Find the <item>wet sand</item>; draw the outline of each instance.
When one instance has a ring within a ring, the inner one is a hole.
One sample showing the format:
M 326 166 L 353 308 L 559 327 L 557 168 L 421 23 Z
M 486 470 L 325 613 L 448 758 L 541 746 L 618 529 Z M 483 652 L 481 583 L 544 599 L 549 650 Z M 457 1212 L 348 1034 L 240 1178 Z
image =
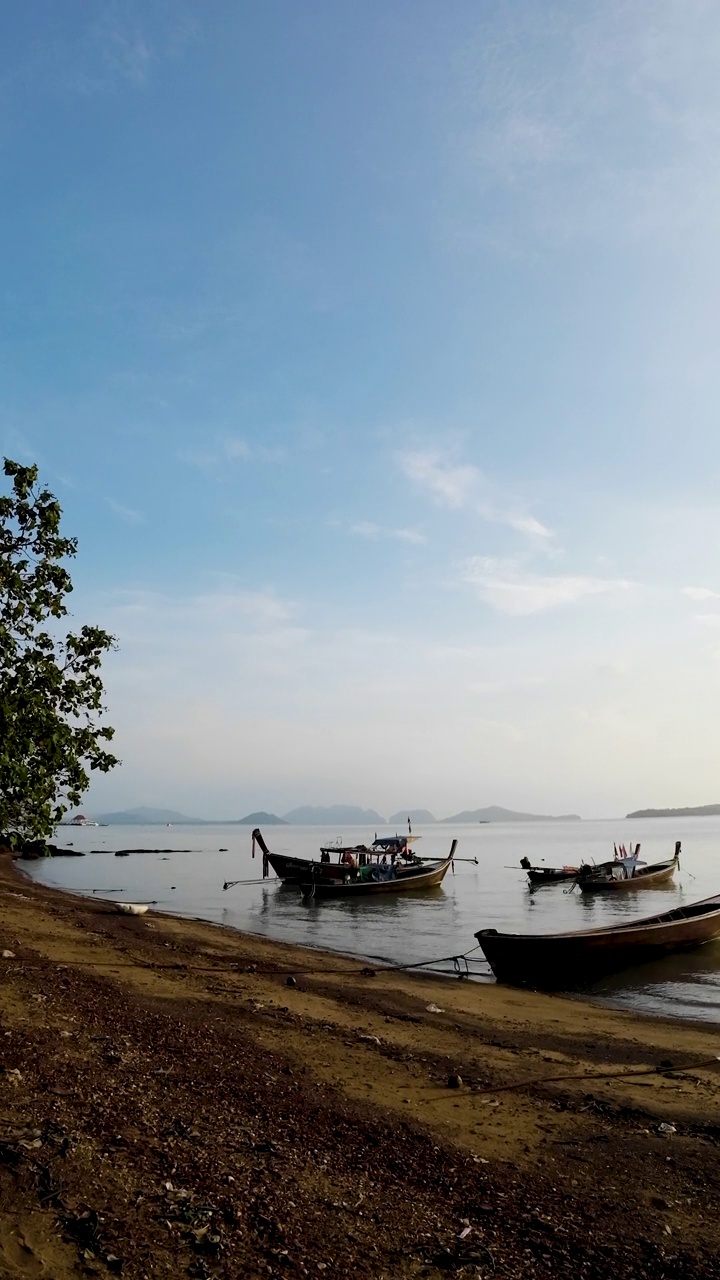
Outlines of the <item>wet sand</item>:
M 0 1277 L 44 1276 L 55 1280 L 116 1272 L 135 1278 L 311 1276 L 438 1277 L 720 1277 L 717 1231 L 720 1168 L 720 1035 L 708 1027 L 636 1017 L 569 999 L 395 971 L 366 971 L 360 962 L 161 915 L 123 916 L 104 904 L 33 885 L 6 856 L 0 859 L 0 948 L 15 954 L 1 959 Z

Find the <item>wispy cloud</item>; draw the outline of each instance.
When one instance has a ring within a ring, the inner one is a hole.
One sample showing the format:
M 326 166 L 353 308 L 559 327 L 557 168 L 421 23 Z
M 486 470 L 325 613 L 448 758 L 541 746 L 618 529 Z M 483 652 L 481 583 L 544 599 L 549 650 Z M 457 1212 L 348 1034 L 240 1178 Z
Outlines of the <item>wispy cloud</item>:
M 379 540 L 385 538 L 394 539 L 417 545 L 427 544 L 427 537 L 418 530 L 410 528 L 394 528 L 367 521 L 362 521 L 351 526 L 351 532 L 359 536 L 372 540 Z
M 471 464 L 459 464 L 435 450 L 401 452 L 397 457 L 398 463 L 405 476 L 420 489 L 426 490 L 437 503 L 452 509 L 471 509 L 488 522 L 502 524 L 532 538 L 549 539 L 554 536 L 551 530 L 522 508 L 520 502 L 487 477 L 480 469 Z
M 146 519 L 144 515 L 136 510 L 125 505 L 112 498 L 104 499 L 110 508 L 121 518 L 128 523 L 137 525 L 145 523 Z
M 121 88 L 142 89 L 150 80 L 157 65 L 163 61 L 178 58 L 197 37 L 197 21 L 184 7 L 183 0 L 163 12 L 154 6 L 137 6 L 117 0 L 106 0 L 86 22 L 56 30 L 47 25 L 38 29 L 37 39 L 28 45 L 25 57 L 0 78 L 0 91 L 15 92 L 29 88 L 36 91 L 40 85 L 45 92 L 68 92 L 86 97 L 117 92 Z
M 689 586 L 681 589 L 683 594 L 695 601 L 701 601 L 713 599 L 720 599 L 720 593 L 714 591 L 710 589 L 702 587 L 695 587 Z
M 189 448 L 181 449 L 178 454 L 180 460 L 201 470 L 213 471 L 226 466 L 230 463 L 256 463 L 272 465 L 285 462 L 289 454 L 284 446 L 269 446 L 252 442 L 241 436 L 227 435 L 209 448 Z
M 458 97 L 448 136 L 449 160 L 465 190 L 466 201 L 455 192 L 448 223 L 466 243 L 470 221 L 477 229 L 487 223 L 487 188 L 512 189 L 516 201 L 512 224 L 566 237 L 611 235 L 614 241 L 648 235 L 663 238 L 690 227 L 714 229 L 718 187 L 716 162 L 720 87 L 716 73 L 720 44 L 720 13 L 704 0 L 612 0 L 588 10 L 550 2 L 541 9 L 523 5 L 516 13 L 502 6 L 489 11 L 464 49 L 458 65 Z M 495 230 L 513 240 L 513 227 L 506 222 Z M 532 188 L 532 199 L 517 198 L 523 185 Z M 473 192 L 483 193 L 482 204 L 474 206 Z
M 574 603 L 591 596 L 625 593 L 631 589 L 632 583 L 621 579 L 611 580 L 587 576 L 540 575 L 524 571 L 516 562 L 484 557 L 473 557 L 464 566 L 462 577 L 464 581 L 473 586 L 484 603 L 501 613 L 516 615 L 526 615 Z

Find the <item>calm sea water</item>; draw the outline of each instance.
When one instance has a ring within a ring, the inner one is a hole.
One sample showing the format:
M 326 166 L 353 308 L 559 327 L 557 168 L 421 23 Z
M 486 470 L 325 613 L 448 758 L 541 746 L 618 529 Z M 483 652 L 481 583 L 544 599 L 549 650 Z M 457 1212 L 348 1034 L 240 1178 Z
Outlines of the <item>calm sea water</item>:
M 454 835 L 459 838 L 458 859 L 477 859 L 477 863 L 458 861 L 441 888 L 397 897 L 371 897 L 358 902 L 329 901 L 305 904 L 296 888 L 282 886 L 274 879 L 223 890 L 224 881 L 260 879 L 261 859 L 252 860 L 250 828 L 244 826 L 60 828 L 57 843 L 70 844 L 88 855 L 22 864 L 36 881 L 103 898 L 155 902 L 157 910 L 206 919 L 237 929 L 300 944 L 401 963 L 434 960 L 467 951 L 475 945 L 474 931 L 482 927 L 531 932 L 578 929 L 649 915 L 720 892 L 720 817 L 677 820 L 670 819 L 418 827 L 413 833 L 423 837 L 415 847 L 423 856 L 444 856 Z M 720 1023 L 720 941 L 692 953 L 628 971 L 588 989 L 594 997 L 640 1011 Z M 524 854 L 535 864 L 557 865 L 612 858 L 613 842 L 642 842 L 641 857 L 652 863 L 671 856 L 676 838 L 683 841 L 681 868 L 674 887 L 617 895 L 591 896 L 565 892 L 562 885 L 531 890 L 518 864 Z M 374 831 L 284 826 L 265 829 L 268 846 L 276 852 L 316 857 L 320 845 L 338 837 L 352 844 L 372 839 Z M 113 853 L 122 847 L 164 850 L 116 858 Z M 490 979 L 489 968 L 482 959 L 472 965 L 473 976 Z M 383 828 L 377 834 L 393 834 L 395 829 Z

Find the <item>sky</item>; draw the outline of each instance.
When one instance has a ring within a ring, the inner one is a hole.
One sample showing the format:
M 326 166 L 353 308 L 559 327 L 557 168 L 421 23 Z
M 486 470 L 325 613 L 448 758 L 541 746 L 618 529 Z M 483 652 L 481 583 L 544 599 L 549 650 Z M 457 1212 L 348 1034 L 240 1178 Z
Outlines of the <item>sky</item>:
M 91 783 L 87 811 L 153 804 L 208 818 L 346 802 L 389 812 L 422 805 L 440 816 L 493 803 L 533 812 L 615 816 L 634 808 L 720 802 L 720 362 L 720 8 L 708 0 L 386 0 L 377 6 L 342 0 L 65 0 L 7 0 L 0 43 L 0 454 L 38 467 L 64 508 L 64 532 L 78 537 L 71 624 L 98 623 L 118 637 L 104 668 L 107 714 L 123 766 Z

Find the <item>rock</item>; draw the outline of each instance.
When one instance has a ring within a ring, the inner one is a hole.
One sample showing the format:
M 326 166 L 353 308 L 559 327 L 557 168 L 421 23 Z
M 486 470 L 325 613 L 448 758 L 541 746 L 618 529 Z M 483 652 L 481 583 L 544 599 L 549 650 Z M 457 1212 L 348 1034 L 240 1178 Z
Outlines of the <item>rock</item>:
M 289 987 L 296 987 L 297 983 L 295 978 L 291 976 L 286 977 L 286 985 Z
M 450 1074 L 447 1080 L 447 1087 L 453 1089 L 461 1088 L 462 1082 L 462 1077 L 458 1074 Z

